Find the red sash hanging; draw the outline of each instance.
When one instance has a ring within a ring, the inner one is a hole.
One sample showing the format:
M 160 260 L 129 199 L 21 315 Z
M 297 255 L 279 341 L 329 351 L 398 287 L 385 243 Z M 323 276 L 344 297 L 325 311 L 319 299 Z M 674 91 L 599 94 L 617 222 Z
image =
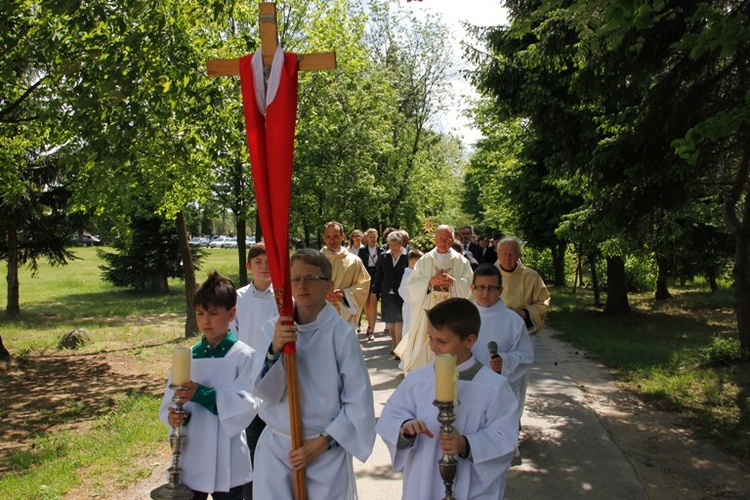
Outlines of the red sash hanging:
M 290 283 L 289 248 L 289 223 L 294 141 L 297 109 L 298 61 L 296 54 L 285 53 L 278 47 L 273 63 L 267 91 L 264 87 L 261 53 L 240 58 L 240 76 L 248 146 L 260 222 L 265 243 L 273 285 L 280 314 L 284 316 L 293 316 L 293 308 Z M 288 343 L 284 349 L 285 354 L 295 352 L 295 343 Z

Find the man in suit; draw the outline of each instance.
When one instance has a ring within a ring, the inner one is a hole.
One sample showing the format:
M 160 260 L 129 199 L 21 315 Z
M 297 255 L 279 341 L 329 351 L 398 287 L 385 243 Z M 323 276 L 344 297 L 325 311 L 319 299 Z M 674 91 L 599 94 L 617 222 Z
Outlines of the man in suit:
M 463 246 L 465 252 L 469 252 L 475 260 L 480 261 L 479 254 L 481 254 L 481 248 L 478 244 L 473 241 L 473 230 L 471 226 L 464 226 L 459 229 L 459 235 L 461 242 L 462 248 Z

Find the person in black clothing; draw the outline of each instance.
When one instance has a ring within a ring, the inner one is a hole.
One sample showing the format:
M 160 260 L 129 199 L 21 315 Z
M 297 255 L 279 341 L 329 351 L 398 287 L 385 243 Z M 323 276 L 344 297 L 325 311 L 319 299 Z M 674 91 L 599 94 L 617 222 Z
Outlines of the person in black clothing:
M 387 324 L 392 343 L 391 353 L 401 340 L 403 322 L 402 311 L 403 301 L 398 291 L 404 271 L 408 265 L 407 256 L 402 247 L 402 238 L 400 232 L 394 231 L 387 237 L 388 252 L 381 254 L 376 267 L 375 275 L 372 281 L 372 291 L 381 297 L 381 314 L 383 321 Z
M 459 229 L 459 235 L 462 246 L 465 252 L 469 252 L 473 258 L 478 262 L 479 260 L 478 254 L 481 253 L 481 248 L 478 244 L 473 241 L 473 229 L 469 226 L 464 226 Z
M 484 235 L 477 236 L 477 243 L 481 250 L 478 255 L 474 255 L 474 258 L 481 264 L 485 263 L 494 264 L 497 260 L 497 254 L 494 248 L 489 244 L 489 240 L 488 236 Z
M 378 233 L 376 229 L 370 228 L 365 233 L 363 240 L 363 244 L 360 248 L 358 254 L 371 278 L 375 275 L 377 263 L 383 250 L 378 244 Z M 368 341 L 374 340 L 375 336 L 374 328 L 377 317 L 377 311 L 378 295 L 372 292 L 372 279 L 371 284 L 370 292 L 364 306 L 364 311 L 367 322 L 367 336 Z

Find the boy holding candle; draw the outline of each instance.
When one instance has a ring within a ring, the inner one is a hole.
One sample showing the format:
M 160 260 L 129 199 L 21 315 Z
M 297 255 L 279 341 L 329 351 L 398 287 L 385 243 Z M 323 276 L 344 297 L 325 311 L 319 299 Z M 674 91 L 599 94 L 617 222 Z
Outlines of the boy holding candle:
M 216 500 L 241 500 L 244 485 L 252 480 L 253 474 L 249 451 L 245 437 L 245 429 L 257 414 L 257 403 L 252 395 L 253 349 L 236 338 L 229 328 L 235 316 L 236 291 L 231 281 L 214 270 L 195 292 L 194 305 L 198 326 L 203 334 L 202 340 L 191 348 L 192 358 L 188 371 L 181 363 L 176 363 L 170 376 L 159 414 L 162 421 L 172 427 L 184 426 L 185 438 L 181 460 L 183 484 L 194 491 L 194 499 L 206 499 L 209 494 Z M 180 403 L 184 404 L 185 413 L 176 413 L 172 402 L 175 394 Z M 173 382 L 183 387 L 173 391 L 168 385 Z
M 372 390 L 367 370 L 353 325 L 343 320 L 331 304 L 326 302 L 326 294 L 333 291 L 332 266 L 329 260 L 318 250 L 302 249 L 291 257 L 291 291 L 295 300 L 294 317 L 281 316 L 275 323 L 269 322 L 264 325 L 269 344 L 261 372 L 255 382 L 255 392 L 261 399 L 260 415 L 267 424 L 258 442 L 257 454 L 263 458 L 257 462 L 252 494 L 257 499 L 294 498 L 293 470 L 305 469 L 307 494 L 309 499 L 343 499 L 356 498 L 356 486 L 353 472 L 352 455 L 364 462 L 371 453 L 375 438 L 375 423 Z M 300 411 L 303 446 L 291 451 L 291 430 L 286 385 L 286 356 L 282 356 L 283 346 L 290 342 L 295 342 L 300 401 Z
M 385 405 L 376 429 L 389 448 L 394 470 L 404 470 L 403 499 L 443 498 L 445 490 L 437 463 L 443 453 L 456 456 L 458 461 L 453 490 L 457 499 L 503 499 L 506 475 L 515 451 L 518 434 L 517 401 L 506 378 L 483 366 L 472 354 L 472 347 L 476 342 L 480 324 L 479 312 L 471 302 L 462 298 L 450 298 L 427 311 L 429 347 L 436 354 L 436 364 L 416 369 L 409 373 Z M 457 395 L 452 434 L 441 434 L 437 408 L 432 400 L 450 400 L 452 395 Z M 450 362 L 447 375 L 443 366 L 445 354 L 455 356 L 456 369 Z

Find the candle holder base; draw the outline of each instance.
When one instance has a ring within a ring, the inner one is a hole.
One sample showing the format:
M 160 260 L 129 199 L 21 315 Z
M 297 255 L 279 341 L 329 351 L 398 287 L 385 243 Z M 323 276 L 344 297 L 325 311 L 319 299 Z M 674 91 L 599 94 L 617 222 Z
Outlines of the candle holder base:
M 174 485 L 169 483 L 167 483 L 151 491 L 151 499 L 156 500 L 190 500 L 194 498 L 194 492 L 190 489 L 181 484 Z
M 456 477 L 457 469 L 457 459 L 453 456 L 444 453 L 438 461 L 439 471 L 440 475 L 443 480 L 445 488 L 445 495 L 443 500 L 455 500 L 453 493 L 453 485 Z M 453 430 L 452 424 L 456 419 L 453 402 L 443 402 L 435 400 L 432 404 L 438 408 L 438 420 L 441 425 L 441 434 L 451 434 Z
M 181 470 L 180 463 L 182 448 L 185 438 L 185 432 L 181 425 L 180 427 L 173 427 L 169 439 L 170 444 L 172 451 L 172 463 L 168 470 L 169 476 L 167 483 L 151 491 L 150 497 L 155 500 L 191 500 L 194 496 L 194 492 L 185 486 L 180 481 Z M 175 413 L 187 413 L 184 409 L 183 404 L 179 401 L 179 397 L 175 394 L 172 399 L 176 406 Z M 186 387 L 178 385 L 170 384 L 170 388 L 174 391 L 187 389 Z

